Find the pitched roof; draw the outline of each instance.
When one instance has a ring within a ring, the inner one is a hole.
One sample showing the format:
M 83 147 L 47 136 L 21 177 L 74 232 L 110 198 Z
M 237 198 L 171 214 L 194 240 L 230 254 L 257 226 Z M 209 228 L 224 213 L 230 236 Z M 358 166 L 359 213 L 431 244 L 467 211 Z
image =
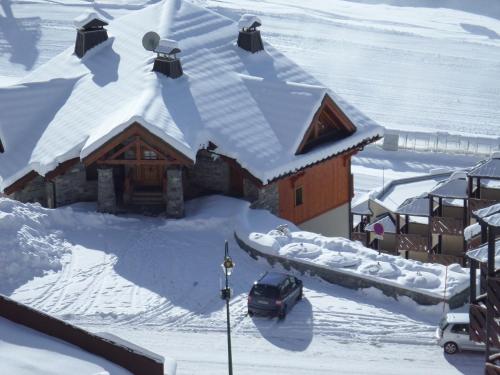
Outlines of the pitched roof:
M 352 214 L 361 215 L 373 215 L 373 212 L 370 210 L 369 205 L 369 201 L 368 199 L 352 207 L 351 210 Z
M 395 212 L 401 215 L 409 215 L 414 216 L 429 217 L 429 197 L 423 196 L 419 196 L 421 197 L 416 197 L 410 198 L 406 200 L 397 208 Z
M 445 198 L 466 199 L 468 198 L 468 184 L 465 172 L 456 172 L 447 179 L 441 182 L 433 189 L 429 193 L 429 195 L 439 197 Z
M 491 158 L 481 162 L 470 171 L 467 175 L 471 177 L 495 178 L 500 178 L 500 155 L 496 152 Z
M 181 0 L 161 2 L 113 21 L 108 28 L 109 39 L 86 53 L 82 59 L 76 58 L 71 47 L 30 74 L 18 85 L 0 89 L 0 132 L 6 152 L 0 155 L 0 174 L 3 178 L 0 188 L 4 189 L 33 170 L 42 175 L 56 168 L 59 163 L 72 158 L 84 158 L 133 123 L 138 122 L 151 132 L 194 161 L 198 150 L 213 142 L 219 153 L 238 160 L 242 166 L 264 183 L 355 147 L 383 134 L 383 129 L 331 91 L 322 86 L 312 77 L 266 42 L 264 51 L 252 54 L 237 47 L 238 27 L 233 21 L 212 11 Z M 358 131 L 345 139 L 320 146 L 305 154 L 295 155 L 297 148 L 327 93 L 356 126 Z M 142 36 L 152 29 L 163 38 L 177 40 L 180 46 L 184 75 L 174 80 L 152 70 L 155 54 L 142 48 Z

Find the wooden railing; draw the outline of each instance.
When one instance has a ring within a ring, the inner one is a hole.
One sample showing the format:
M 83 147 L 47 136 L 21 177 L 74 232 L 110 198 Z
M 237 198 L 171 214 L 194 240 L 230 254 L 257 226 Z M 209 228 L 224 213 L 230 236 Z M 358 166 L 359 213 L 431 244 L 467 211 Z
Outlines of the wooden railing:
M 431 217 L 431 230 L 433 234 L 458 235 L 462 235 L 463 233 L 464 225 L 463 220 L 459 218 L 443 217 Z
M 482 304 L 479 303 L 475 304 L 471 303 L 469 307 L 469 312 L 470 326 L 469 335 L 471 340 L 477 342 L 482 343 L 486 342 L 486 329 L 485 331 L 486 323 L 486 307 Z
M 474 237 L 467 241 L 467 250 L 470 250 L 478 248 L 482 243 L 481 240 L 481 236 L 480 234 L 475 236 Z
M 500 354 L 498 353 L 489 356 L 489 363 L 486 363 L 485 372 L 486 375 L 500 375 L 500 367 L 498 364 L 500 361 Z
M 451 264 L 457 263 L 463 265 L 464 259 L 463 257 L 445 254 L 434 254 L 430 253 L 428 258 L 429 262 L 438 263 L 447 266 Z
M 353 241 L 360 241 L 363 245 L 367 244 L 368 234 L 369 233 L 363 232 L 352 232 L 351 237 Z
M 415 234 L 397 234 L 396 237 L 396 250 L 401 251 L 405 250 L 427 252 L 428 250 L 428 241 L 427 237 L 421 235 Z

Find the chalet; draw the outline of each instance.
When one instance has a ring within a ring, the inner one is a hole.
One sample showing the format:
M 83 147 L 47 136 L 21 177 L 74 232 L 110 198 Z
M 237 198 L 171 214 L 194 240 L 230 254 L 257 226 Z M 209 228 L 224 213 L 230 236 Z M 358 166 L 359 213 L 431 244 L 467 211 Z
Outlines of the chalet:
M 316 80 L 266 42 L 258 28 L 263 26 L 258 17 L 246 15 L 237 23 L 217 13 L 180 0 L 161 2 L 107 24 L 94 14 L 80 17 L 75 22 L 77 36 L 75 45 L 33 72 L 17 85 L 0 89 L 0 187 L 4 194 L 19 200 L 37 202 L 50 208 L 81 201 L 96 201 L 99 211 L 114 213 L 139 209 L 144 213 L 160 208 L 169 217 L 183 217 L 185 200 L 208 194 L 224 194 L 246 199 L 256 208 L 264 208 L 305 228 L 332 235 L 349 236 L 349 212 L 352 193 L 351 156 L 383 135 L 383 129 Z M 145 44 L 155 47 L 153 51 L 143 48 L 143 37 L 146 33 Z M 159 35 L 159 42 L 152 36 L 151 29 Z

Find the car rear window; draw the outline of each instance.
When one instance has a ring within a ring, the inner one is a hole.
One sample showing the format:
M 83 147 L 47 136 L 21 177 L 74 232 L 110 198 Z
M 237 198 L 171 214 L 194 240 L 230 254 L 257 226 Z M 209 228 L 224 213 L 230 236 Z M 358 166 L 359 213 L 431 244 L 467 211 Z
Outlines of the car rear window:
M 274 286 L 267 285 L 263 284 L 257 284 L 252 287 L 250 294 L 252 296 L 256 296 L 270 298 L 278 298 L 279 296 L 279 289 Z
M 443 330 L 447 327 L 448 323 L 446 317 L 443 317 L 440 322 L 439 327 L 442 331 Z

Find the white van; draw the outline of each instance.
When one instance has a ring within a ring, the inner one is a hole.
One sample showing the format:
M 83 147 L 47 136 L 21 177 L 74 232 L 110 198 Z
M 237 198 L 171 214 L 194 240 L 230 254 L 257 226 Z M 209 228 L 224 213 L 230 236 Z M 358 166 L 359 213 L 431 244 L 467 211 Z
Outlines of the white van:
M 471 341 L 469 337 L 469 313 L 448 313 L 441 321 L 436 331 L 437 343 L 443 348 L 445 353 L 450 354 L 454 354 L 460 350 L 466 350 L 485 351 L 485 344 Z

